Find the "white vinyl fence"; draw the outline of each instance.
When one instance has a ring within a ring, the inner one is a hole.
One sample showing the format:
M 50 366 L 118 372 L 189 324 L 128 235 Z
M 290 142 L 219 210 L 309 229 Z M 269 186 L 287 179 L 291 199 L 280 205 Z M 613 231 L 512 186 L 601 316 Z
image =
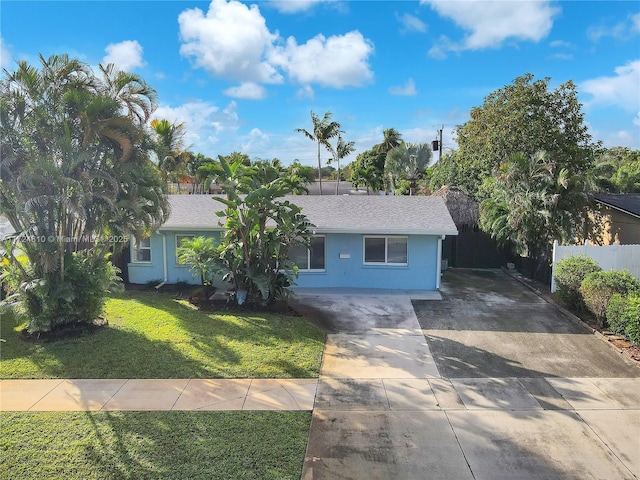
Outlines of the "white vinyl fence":
M 584 245 L 568 246 L 560 246 L 556 240 L 553 247 L 553 260 L 552 269 L 551 292 L 556 292 L 556 287 L 554 277 L 557 263 L 570 256 L 581 255 L 592 258 L 603 270 L 628 270 L 631 274 L 640 279 L 640 245 L 622 245 L 616 244 L 604 246 L 591 245 L 587 240 Z

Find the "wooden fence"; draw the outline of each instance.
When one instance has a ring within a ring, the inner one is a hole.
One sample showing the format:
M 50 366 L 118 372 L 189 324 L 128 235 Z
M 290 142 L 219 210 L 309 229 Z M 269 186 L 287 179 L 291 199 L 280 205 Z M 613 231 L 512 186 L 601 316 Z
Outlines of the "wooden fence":
M 554 277 L 555 275 L 555 267 L 557 263 L 570 256 L 581 255 L 591 258 L 604 270 L 627 270 L 636 277 L 640 279 L 640 245 L 624 245 L 616 244 L 604 246 L 592 245 L 587 241 L 584 245 L 568 246 L 560 246 L 556 240 L 553 247 L 553 257 L 551 287 L 551 292 L 555 292 L 556 288 Z

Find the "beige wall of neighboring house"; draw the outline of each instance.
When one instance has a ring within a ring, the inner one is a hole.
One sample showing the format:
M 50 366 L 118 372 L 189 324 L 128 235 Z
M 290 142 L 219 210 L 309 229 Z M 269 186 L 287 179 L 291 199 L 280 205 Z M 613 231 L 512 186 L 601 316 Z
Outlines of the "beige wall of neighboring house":
M 593 238 L 589 239 L 594 243 L 601 245 L 610 245 L 616 242 L 623 244 L 640 244 L 640 218 L 634 216 L 604 205 L 599 205 L 598 214 L 592 217 L 598 226 L 595 230 Z

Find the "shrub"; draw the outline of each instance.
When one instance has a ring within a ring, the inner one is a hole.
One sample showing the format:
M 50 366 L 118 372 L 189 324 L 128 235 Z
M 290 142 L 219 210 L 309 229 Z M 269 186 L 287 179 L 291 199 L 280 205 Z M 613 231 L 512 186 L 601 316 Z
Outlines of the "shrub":
M 584 309 L 584 303 L 580 289 L 581 283 L 588 274 L 602 270 L 600 266 L 590 258 L 582 255 L 576 255 L 568 258 L 558 263 L 554 277 L 557 285 L 557 293 L 560 299 L 571 308 L 579 311 Z
M 616 334 L 621 335 L 625 335 L 625 313 L 629 303 L 628 298 L 618 293 L 611 295 L 606 311 L 606 317 L 611 331 Z
M 637 345 L 640 345 L 640 295 L 631 295 L 628 299 L 628 303 L 624 315 L 625 329 L 625 333 L 629 340 Z
M 606 322 L 606 312 L 611 297 L 617 293 L 623 296 L 633 293 L 640 293 L 640 280 L 631 275 L 628 271 L 599 271 L 588 274 L 583 281 L 580 288 L 585 304 L 596 317 L 601 326 L 604 326 Z

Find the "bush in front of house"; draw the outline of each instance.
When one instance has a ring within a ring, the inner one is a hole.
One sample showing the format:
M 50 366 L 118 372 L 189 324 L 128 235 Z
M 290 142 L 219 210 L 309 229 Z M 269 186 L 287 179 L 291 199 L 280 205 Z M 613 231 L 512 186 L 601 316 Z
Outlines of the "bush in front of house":
M 626 296 L 630 294 L 640 294 L 640 281 L 625 270 L 623 271 L 600 271 L 591 273 L 587 275 L 581 284 L 580 291 L 586 305 L 595 316 L 601 327 L 605 326 L 607 317 L 606 313 L 611 297 L 616 293 L 622 296 Z
M 606 312 L 607 318 L 612 332 L 620 335 L 624 335 L 633 343 L 640 345 L 640 294 L 632 294 L 627 297 L 615 293 L 611 298 Z
M 595 261 L 588 257 L 581 255 L 576 255 L 563 260 L 556 265 L 556 270 L 554 276 L 557 288 L 556 292 L 559 298 L 568 306 L 578 311 L 583 311 L 585 306 L 580 289 L 582 282 L 588 274 L 603 270 Z

